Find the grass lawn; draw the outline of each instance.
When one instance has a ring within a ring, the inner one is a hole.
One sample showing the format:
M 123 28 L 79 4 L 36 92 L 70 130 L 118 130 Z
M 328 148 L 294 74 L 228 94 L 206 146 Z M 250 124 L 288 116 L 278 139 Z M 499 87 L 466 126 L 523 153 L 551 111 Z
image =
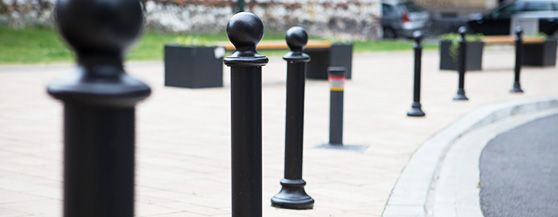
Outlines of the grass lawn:
M 13 29 L 5 27 L 0 27 L 0 64 L 42 63 L 63 62 L 70 62 L 73 58 L 73 54 L 69 51 L 53 29 L 30 28 L 24 29 Z M 225 34 L 209 34 L 197 35 L 173 34 L 153 32 L 146 32 L 129 54 L 128 59 L 135 60 L 162 60 L 163 56 L 163 46 L 167 43 L 200 44 L 213 44 L 220 42 L 228 41 Z M 355 41 L 355 52 L 385 51 L 391 51 L 410 50 L 412 46 L 412 42 L 408 41 L 393 41 L 372 40 L 368 41 Z M 284 40 L 283 34 L 266 34 L 263 40 Z M 284 51 L 261 52 L 266 55 L 282 55 Z M 438 47 L 434 44 L 428 44 L 424 46 L 429 49 Z

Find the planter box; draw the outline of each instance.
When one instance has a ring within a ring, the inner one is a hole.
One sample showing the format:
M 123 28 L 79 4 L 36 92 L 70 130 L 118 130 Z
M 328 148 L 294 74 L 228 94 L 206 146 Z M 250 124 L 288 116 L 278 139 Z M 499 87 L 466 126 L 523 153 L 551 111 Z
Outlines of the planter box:
M 482 70 L 482 58 L 484 46 L 484 42 L 467 42 L 466 57 L 467 57 L 466 64 L 466 71 L 478 71 Z M 440 43 L 440 70 L 457 70 L 457 56 L 453 58 L 450 51 L 452 42 L 448 40 L 441 40 Z
M 333 44 L 331 48 L 315 49 L 306 49 L 305 52 L 311 57 L 311 61 L 308 63 L 307 74 L 307 79 L 312 79 L 327 80 L 328 76 L 327 69 L 331 66 L 341 66 L 346 68 L 347 78 L 350 79 L 352 78 L 352 66 L 353 48 L 353 44 Z
M 556 62 L 557 42 L 554 40 L 548 40 L 543 43 L 539 44 L 523 44 L 523 57 L 522 64 L 528 66 L 555 66 Z
M 223 59 L 224 51 L 222 47 L 210 46 L 193 46 L 171 45 L 165 45 L 164 52 L 165 82 L 165 86 L 193 88 L 223 87 Z

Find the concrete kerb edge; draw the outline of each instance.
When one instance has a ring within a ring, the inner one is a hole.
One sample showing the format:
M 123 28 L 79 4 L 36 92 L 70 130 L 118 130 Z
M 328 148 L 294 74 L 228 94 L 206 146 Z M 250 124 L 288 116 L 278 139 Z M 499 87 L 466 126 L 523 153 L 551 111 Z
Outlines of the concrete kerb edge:
M 473 130 L 499 121 L 512 116 L 522 114 L 526 114 L 553 108 L 558 108 L 558 97 L 543 97 L 502 103 L 486 106 L 471 112 L 438 133 L 425 142 L 413 155 L 398 180 L 389 198 L 382 215 L 384 217 L 427 217 L 432 215 L 432 196 L 430 193 L 436 185 L 438 172 L 446 155 L 456 140 Z

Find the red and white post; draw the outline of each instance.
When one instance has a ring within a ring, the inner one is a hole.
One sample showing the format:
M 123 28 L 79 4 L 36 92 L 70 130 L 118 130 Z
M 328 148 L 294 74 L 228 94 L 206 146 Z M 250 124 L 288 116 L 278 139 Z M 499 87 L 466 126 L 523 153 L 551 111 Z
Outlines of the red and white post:
M 343 67 L 329 67 L 328 71 L 330 87 L 330 114 L 329 137 L 329 145 L 339 146 L 343 146 L 343 123 L 344 101 L 344 93 L 346 77 L 346 69 Z

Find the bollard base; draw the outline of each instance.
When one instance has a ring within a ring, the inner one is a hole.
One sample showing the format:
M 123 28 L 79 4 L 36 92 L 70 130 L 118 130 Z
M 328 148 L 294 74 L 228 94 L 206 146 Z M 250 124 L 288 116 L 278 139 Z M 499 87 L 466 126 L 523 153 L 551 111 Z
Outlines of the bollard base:
M 455 101 L 467 101 L 469 100 L 468 97 L 467 97 L 464 95 L 457 95 L 452 99 Z
M 519 94 L 521 94 L 525 92 L 520 88 L 513 88 L 510 90 L 510 93 Z
M 325 146 L 329 146 L 338 148 L 342 147 L 341 148 L 345 145 L 341 143 L 328 143 L 326 144 L 325 145 Z
M 361 152 L 361 153 L 366 151 L 369 147 L 368 145 L 364 145 L 346 144 L 322 144 L 315 147 L 318 148 L 337 150 L 348 151 Z
M 425 116 L 425 112 L 422 109 L 422 107 L 420 103 L 415 103 L 417 102 L 413 103 L 411 110 L 408 113 L 407 111 L 407 116 L 412 117 L 423 117 Z
M 280 192 L 271 198 L 271 204 L 273 207 L 289 209 L 312 209 L 314 204 L 314 200 L 305 192 L 304 187 L 307 183 L 301 179 L 282 179 L 281 182 L 282 188 Z
M 469 100 L 467 96 L 465 95 L 465 91 L 463 89 L 459 89 L 457 92 L 457 95 L 452 99 L 455 101 L 467 101 Z
M 523 91 L 520 84 L 518 83 L 514 83 L 514 84 L 511 90 L 510 89 L 510 93 L 513 93 L 520 94 L 525 92 Z

